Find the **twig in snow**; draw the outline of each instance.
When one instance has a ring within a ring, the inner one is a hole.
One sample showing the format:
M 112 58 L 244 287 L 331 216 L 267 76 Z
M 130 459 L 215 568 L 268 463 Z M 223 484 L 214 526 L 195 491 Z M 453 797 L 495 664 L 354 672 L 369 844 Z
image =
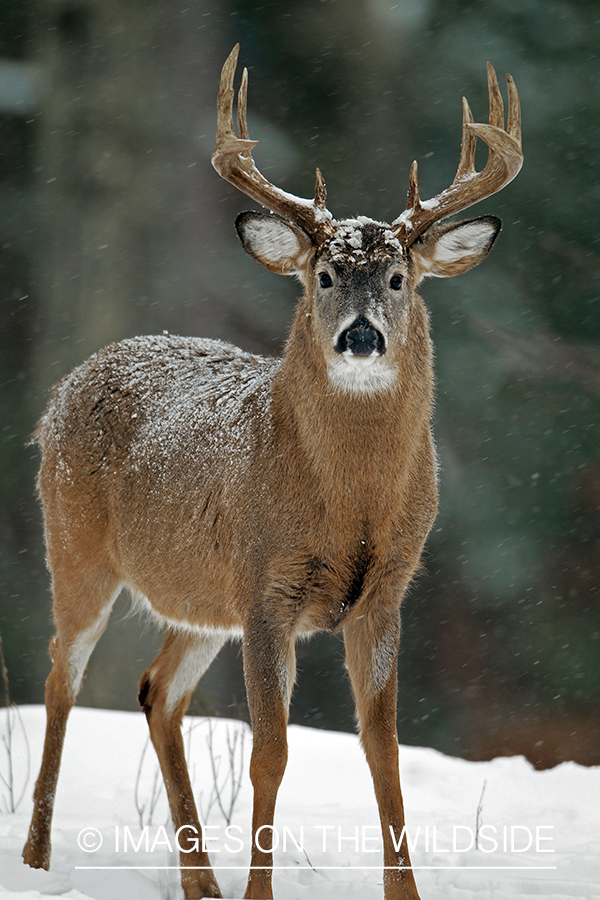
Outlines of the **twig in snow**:
M 141 794 L 140 785 L 145 755 L 150 742 L 150 737 L 147 737 L 140 759 L 138 766 L 134 791 L 134 800 L 141 830 L 146 825 L 153 825 L 153 816 L 160 796 L 163 783 L 160 779 L 160 770 L 158 764 L 155 765 L 151 788 L 147 799 L 142 799 Z
M 216 754 L 213 741 L 215 726 L 213 721 L 209 719 L 209 730 L 207 738 L 213 782 L 206 810 L 202 807 L 201 798 L 199 803 L 202 819 L 206 824 L 214 804 L 218 806 L 227 824 L 231 824 L 234 808 L 240 791 L 244 764 L 245 729 L 243 725 L 235 726 L 233 730 L 227 727 L 226 737 L 227 747 L 227 762 L 226 771 L 220 783 L 220 777 L 222 757 Z
M 481 793 L 477 807 L 476 818 L 475 843 L 475 848 L 477 851 L 478 847 L 479 834 L 481 823 L 481 814 L 482 810 L 483 798 L 486 786 L 487 781 L 484 780 Z
M 6 712 L 6 732 L 2 737 L 2 743 L 5 749 L 6 763 L 0 768 L 4 769 L 4 774 L 0 769 L 0 782 L 4 785 L 5 791 L 0 797 L 0 812 L 15 813 L 23 798 L 29 781 L 30 769 L 30 750 L 26 730 L 19 709 L 10 699 L 9 678 L 4 656 L 2 638 L 0 634 L 0 671 L 3 685 L 4 701 Z M 21 733 L 25 752 L 26 762 L 24 781 L 20 793 L 16 797 L 16 783 L 14 763 L 15 757 L 15 745 L 19 732 Z

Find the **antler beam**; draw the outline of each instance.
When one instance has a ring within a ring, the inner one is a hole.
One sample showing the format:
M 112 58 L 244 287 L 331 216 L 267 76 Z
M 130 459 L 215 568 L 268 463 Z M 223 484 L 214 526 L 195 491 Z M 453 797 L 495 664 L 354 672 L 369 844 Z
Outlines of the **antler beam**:
M 247 124 L 247 95 L 248 71 L 244 69 L 238 96 L 237 115 L 238 136 L 234 133 L 233 121 L 234 79 L 240 44 L 236 44 L 223 66 L 217 102 L 217 130 L 216 141 L 211 160 L 213 166 L 219 175 L 266 208 L 281 215 L 300 226 L 319 244 L 333 235 L 333 217 L 326 207 L 326 188 L 320 169 L 316 170 L 315 200 L 303 199 L 284 191 L 267 181 L 257 168 L 250 152 L 259 142 L 250 140 Z
M 504 128 L 504 108 L 494 68 L 487 62 L 489 102 L 489 124 L 475 124 L 467 100 L 463 97 L 463 123 L 461 153 L 458 169 L 451 185 L 441 193 L 426 201 L 420 201 L 417 173 L 417 161 L 413 162 L 410 173 L 408 197 L 406 210 L 391 224 L 398 238 L 405 246 L 409 246 L 435 222 L 461 211 L 499 191 L 514 179 L 522 165 L 520 106 L 516 87 L 511 76 L 507 74 L 508 100 L 508 121 Z M 486 165 L 480 173 L 475 171 L 475 151 L 478 136 L 489 146 L 489 153 Z

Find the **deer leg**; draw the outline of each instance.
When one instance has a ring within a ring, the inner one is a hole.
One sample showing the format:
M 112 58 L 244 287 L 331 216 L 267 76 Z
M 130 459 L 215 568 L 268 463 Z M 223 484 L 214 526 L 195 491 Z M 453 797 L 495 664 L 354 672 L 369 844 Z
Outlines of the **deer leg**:
M 396 724 L 397 684 L 397 656 L 399 644 L 400 624 L 397 609 L 386 614 L 368 614 L 344 627 L 346 664 L 351 680 L 359 722 L 361 739 L 372 775 L 381 823 L 384 853 L 384 900 L 420 900 L 411 865 L 405 834 L 396 850 L 405 821 L 399 774 L 398 747 Z
M 112 607 L 120 589 L 117 578 L 99 579 L 88 592 L 69 590 L 55 577 L 53 585 L 56 633 L 49 645 L 53 666 L 46 683 L 45 698 L 47 721 L 41 769 L 34 789 L 34 809 L 27 839 L 22 854 L 24 862 L 35 868 L 49 869 L 51 850 L 51 826 L 55 795 L 68 717 L 80 687 L 90 655 L 106 627 Z
M 272 867 L 273 863 L 272 830 L 277 794 L 287 763 L 287 724 L 289 703 L 295 675 L 295 655 L 293 639 L 289 632 L 282 636 L 262 618 L 260 622 L 246 629 L 244 637 L 244 673 L 253 734 L 253 746 L 250 765 L 250 775 L 254 790 L 251 863 L 248 882 L 244 898 L 255 900 L 272 900 Z
M 225 641 L 226 633 L 200 635 L 170 631 L 156 659 L 140 678 L 139 700 L 148 721 L 151 738 L 159 760 L 169 802 L 174 829 L 177 835 L 180 852 L 181 880 L 186 900 L 208 897 L 221 897 L 220 889 L 213 873 L 208 855 L 202 848 L 202 833 L 185 758 L 181 726 L 193 690 Z

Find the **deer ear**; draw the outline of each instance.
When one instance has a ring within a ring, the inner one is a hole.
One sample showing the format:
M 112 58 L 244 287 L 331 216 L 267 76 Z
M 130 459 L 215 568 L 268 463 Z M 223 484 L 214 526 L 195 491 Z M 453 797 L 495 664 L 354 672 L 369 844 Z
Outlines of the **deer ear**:
M 419 281 L 425 277 L 450 277 L 462 274 L 480 263 L 488 254 L 501 228 L 501 220 L 494 216 L 484 216 L 455 223 L 433 226 L 410 248 L 409 253 L 418 273 L 420 273 Z
M 235 225 L 243 247 L 256 261 L 269 270 L 278 274 L 290 275 L 299 274 L 314 250 L 313 244 L 310 238 L 300 227 L 277 215 L 252 212 L 244 212 L 237 216 Z

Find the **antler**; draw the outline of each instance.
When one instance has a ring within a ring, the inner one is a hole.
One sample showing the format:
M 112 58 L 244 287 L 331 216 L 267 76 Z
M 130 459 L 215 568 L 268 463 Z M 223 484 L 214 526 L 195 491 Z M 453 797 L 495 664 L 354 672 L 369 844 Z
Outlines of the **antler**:
M 508 122 L 504 128 L 504 107 L 494 69 L 488 61 L 489 124 L 475 124 L 467 100 L 463 97 L 463 125 L 460 161 L 454 180 L 446 190 L 427 201 L 420 201 L 417 174 L 417 161 L 413 162 L 410 173 L 409 189 L 406 209 L 391 225 L 399 240 L 408 247 L 434 222 L 463 210 L 500 190 L 513 180 L 520 170 L 523 162 L 521 143 L 521 121 L 518 94 L 512 77 L 507 74 L 508 100 Z M 474 163 L 477 137 L 481 137 L 490 148 L 486 165 L 481 172 L 476 172 Z
M 233 124 L 233 103 L 234 95 L 233 82 L 240 45 L 236 44 L 223 66 L 217 102 L 217 127 L 216 142 L 211 159 L 213 167 L 223 178 L 268 209 L 283 216 L 301 227 L 320 244 L 333 235 L 333 217 L 326 207 L 326 188 L 321 172 L 316 168 L 315 200 L 299 198 L 278 188 L 265 179 L 255 165 L 250 151 L 260 142 L 250 140 L 247 125 L 247 95 L 248 71 L 244 69 L 238 96 L 237 121 L 239 138 L 235 135 Z

